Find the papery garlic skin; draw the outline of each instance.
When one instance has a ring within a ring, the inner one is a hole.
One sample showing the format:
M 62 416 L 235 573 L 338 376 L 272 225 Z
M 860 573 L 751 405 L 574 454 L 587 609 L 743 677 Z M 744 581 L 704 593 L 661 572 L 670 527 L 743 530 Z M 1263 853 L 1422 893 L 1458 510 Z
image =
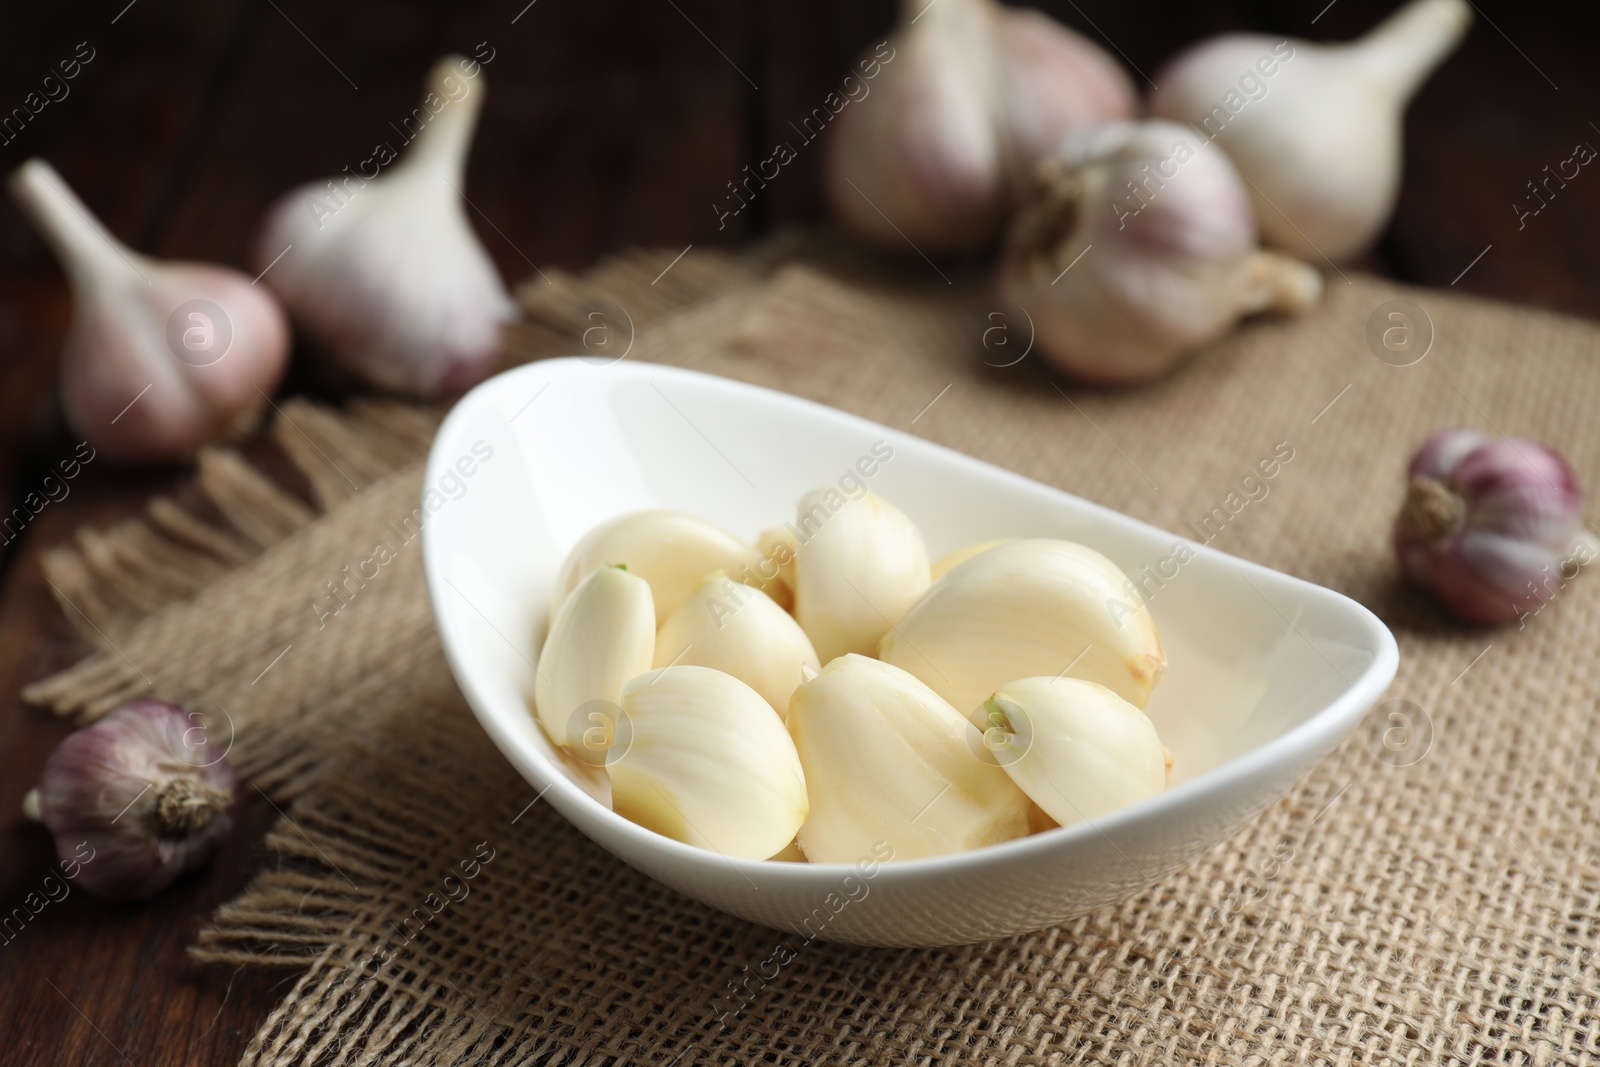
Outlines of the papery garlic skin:
M 1480 623 L 1508 623 L 1540 609 L 1580 568 L 1595 559 L 1600 549 L 1582 521 L 1582 494 L 1572 469 L 1561 456 L 1539 443 L 1525 439 L 1496 437 L 1463 428 L 1437 431 L 1419 448 L 1408 469 L 1409 482 L 1406 499 L 1395 525 L 1394 546 L 1404 575 L 1429 589 L 1459 618 Z
M 849 863 L 870 852 L 876 842 L 888 843 L 896 860 L 955 853 L 1028 834 L 1028 799 L 996 765 L 981 758 L 976 732 L 958 712 L 914 676 L 894 666 L 851 653 L 835 660 L 796 690 L 790 705 L 788 725 L 807 777 L 812 811 L 797 835 L 805 856 L 813 863 Z
M 997 236 L 1019 180 L 1069 131 L 1094 122 L 1130 116 L 1136 107 L 1133 87 L 1118 65 L 1092 43 L 1037 12 L 1014 10 L 986 0 L 903 0 L 899 27 L 888 43 L 862 58 L 866 94 L 851 99 L 832 123 L 824 176 L 829 201 L 840 218 L 856 235 L 890 250 L 938 255 L 972 252 L 991 244 Z
M 607 565 L 621 565 L 650 584 L 659 628 L 707 575 L 719 570 L 740 581 L 759 587 L 775 583 L 774 567 L 766 564 L 758 550 L 717 526 L 694 515 L 667 509 L 653 509 L 623 514 L 592 529 L 569 552 L 554 580 L 551 605 L 553 616 L 581 581 L 596 570 Z
M 485 91 L 481 72 L 469 78 L 463 72 L 478 65 L 458 56 L 447 56 L 434 65 L 420 114 L 432 116 L 400 160 L 375 179 L 348 174 L 300 186 L 272 206 L 255 245 L 255 260 L 264 282 L 283 300 L 297 323 L 344 365 L 372 385 L 428 398 L 463 391 L 489 374 L 499 355 L 502 325 L 513 317 L 515 305 L 472 227 L 463 202 L 465 160 Z
M 738 679 L 707 667 L 679 665 L 644 673 L 624 686 L 621 702 L 630 738 L 627 750 L 606 763 L 616 813 L 670 838 L 737 858 L 764 859 L 781 854 L 793 839 L 808 814 L 807 782 L 792 740 L 766 700 Z
M 236 779 L 223 750 L 207 738 L 202 719 L 163 701 L 139 700 L 118 707 L 96 723 L 70 734 L 47 760 L 37 788 L 24 806 L 52 832 L 61 862 L 79 864 L 75 882 L 92 894 L 111 899 L 145 899 L 158 893 L 181 874 L 207 863 L 231 834 Z
M 798 538 L 795 561 L 795 615 L 823 663 L 849 652 L 873 655 L 882 636 L 930 584 L 926 547 L 917 526 L 901 511 L 872 492 L 848 499 L 835 488 L 810 492 L 799 502 L 797 522 Z
M 569 597 L 555 616 L 539 658 L 535 683 L 536 716 L 549 737 L 592 765 L 602 763 L 613 740 L 617 722 L 617 708 L 625 682 L 651 669 L 655 643 L 655 616 L 650 587 L 644 579 L 615 566 L 604 566 L 590 574 Z
M 983 733 L 985 746 L 1005 772 L 1050 819 L 1062 826 L 1093 820 L 1164 791 L 1167 769 L 1166 753 L 1150 720 L 1138 709 L 1102 685 L 1069 677 L 1033 677 L 1008 682 L 971 715 L 972 724 Z
M 1256 248 L 1255 214 L 1237 173 L 1222 151 L 1202 143 L 1189 128 L 1165 122 L 1112 123 L 1075 134 L 1037 171 L 1037 184 L 1011 228 L 1000 269 L 1000 294 L 1027 311 L 1040 351 L 1058 368 L 1093 383 L 1128 384 L 1152 378 L 1233 326 L 1242 316 L 1267 311 L 1299 313 L 1314 305 L 1321 291 L 1321 276 L 1306 264 Z
M 786 716 L 790 697 L 807 672 L 819 671 L 820 662 L 803 630 L 794 618 L 758 589 L 735 582 L 719 571 L 707 577 L 665 621 L 656 637 L 654 666 L 658 668 L 674 664 L 696 665 L 715 669 L 735 677 L 757 691 L 782 719 Z
M 929 590 L 882 639 L 878 657 L 915 675 L 964 715 L 980 705 L 998 688 L 1016 678 L 1062 674 L 1103 684 L 1137 707 L 1143 707 L 1167 664 L 1150 610 L 1125 574 L 1103 555 L 1083 545 L 1059 540 L 1021 540 L 991 549 L 958 565 Z
M 113 461 L 133 464 L 187 459 L 203 446 L 249 430 L 286 371 L 290 340 L 288 322 L 272 297 L 237 271 L 211 264 L 160 261 L 135 252 L 111 237 L 47 162 L 32 158 L 16 170 L 7 182 L 13 197 L 47 241 L 73 284 L 73 316 L 61 356 L 59 381 L 63 412 L 72 430 Z
M 1347 259 L 1369 247 L 1392 213 L 1400 185 L 1403 109 L 1426 76 L 1457 46 L 1473 19 L 1472 7 L 1464 0 L 1413 0 L 1363 37 L 1350 43 L 1329 45 L 1271 36 L 1230 34 L 1203 41 L 1182 53 L 1156 74 L 1150 105 L 1153 116 L 1194 125 L 1222 147 L 1248 181 L 1265 240 L 1301 258 Z M 1264 95 L 1246 100 L 1240 92 L 1240 78 L 1252 76 Z

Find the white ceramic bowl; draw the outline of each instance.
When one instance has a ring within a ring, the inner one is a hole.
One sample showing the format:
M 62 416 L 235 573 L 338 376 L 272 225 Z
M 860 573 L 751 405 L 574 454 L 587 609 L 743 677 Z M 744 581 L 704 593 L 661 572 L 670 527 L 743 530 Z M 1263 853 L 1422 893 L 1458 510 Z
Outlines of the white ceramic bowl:
M 733 860 L 656 835 L 617 816 L 568 773 L 530 713 L 535 661 L 546 628 L 551 578 L 567 550 L 596 523 L 629 510 L 665 506 L 701 515 L 746 538 L 788 519 L 803 492 L 839 482 L 864 457 L 892 449 L 867 483 L 921 525 L 932 557 L 968 543 L 997 538 L 1058 537 L 1089 544 L 1133 574 L 1172 555 L 1177 538 L 1154 527 L 896 430 L 773 391 L 658 365 L 560 359 L 531 364 L 486 381 L 466 396 L 446 418 L 430 452 L 423 547 L 427 581 L 443 646 L 460 687 L 495 744 L 546 801 L 594 841 L 651 876 L 711 906 L 803 937 L 886 946 L 946 945 L 991 939 L 1049 926 L 1136 892 L 1201 855 L 1275 800 L 1354 727 L 1391 681 L 1399 659 L 1392 635 L 1371 612 L 1340 594 L 1203 547 L 1149 601 L 1169 656 L 1169 671 L 1146 709 L 1175 758 L 1174 783 L 1164 794 L 1097 820 L 954 856 L 861 866 Z

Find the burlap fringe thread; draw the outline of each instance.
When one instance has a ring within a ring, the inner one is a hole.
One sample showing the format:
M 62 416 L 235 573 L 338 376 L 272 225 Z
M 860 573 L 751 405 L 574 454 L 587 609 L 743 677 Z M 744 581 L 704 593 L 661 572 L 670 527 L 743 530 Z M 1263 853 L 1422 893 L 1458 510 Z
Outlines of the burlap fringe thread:
M 990 945 L 931 951 L 856 950 L 759 929 L 681 899 L 597 849 L 536 799 L 476 727 L 450 682 L 427 610 L 416 551 L 406 548 L 323 629 L 305 603 L 304 582 L 337 568 L 416 506 L 423 434 L 416 415 L 355 405 L 346 414 L 286 403 L 276 438 L 308 485 L 302 498 L 220 452 L 200 469 L 202 504 L 161 502 L 137 525 L 84 540 L 50 564 L 71 616 L 116 645 L 29 691 L 63 712 L 90 717 L 133 690 L 215 703 L 237 723 L 241 766 L 272 794 L 297 798 L 268 841 L 276 858 L 200 937 L 198 959 L 308 967 L 246 1051 L 248 1067 L 386 1062 L 504 1064 L 1117 1064 L 1600 1063 L 1600 856 L 1590 830 L 1600 819 L 1592 638 L 1600 619 L 1594 580 L 1581 581 L 1523 632 L 1462 632 L 1394 583 L 1380 547 L 1394 502 L 1381 493 L 1410 444 L 1441 422 L 1476 423 L 1477 396 L 1505 429 L 1560 440 L 1580 472 L 1600 472 L 1600 441 L 1583 431 L 1600 396 L 1593 327 L 1419 291 L 1440 332 L 1438 357 L 1402 370 L 1375 363 L 1360 340 L 1367 316 L 1397 289 L 1362 278 L 1331 287 L 1323 307 L 1299 323 L 1258 323 L 1136 397 L 1077 392 L 1064 410 L 1055 383 L 1026 364 L 1000 373 L 976 367 L 972 323 L 986 296 L 978 285 L 919 286 L 863 268 L 665 252 L 636 254 L 580 279 L 557 274 L 525 284 L 519 353 L 564 353 L 596 324 L 631 353 L 789 389 L 928 436 L 1175 530 L 1212 507 L 1280 436 L 1299 450 L 1289 472 L 1229 523 L 1217 546 L 1338 588 L 1378 608 L 1399 631 L 1404 661 L 1396 692 L 1427 703 L 1433 726 L 1427 759 L 1389 766 L 1358 736 L 1237 838 L 1138 897 L 1058 928 Z M 775 945 L 795 955 L 774 974 Z

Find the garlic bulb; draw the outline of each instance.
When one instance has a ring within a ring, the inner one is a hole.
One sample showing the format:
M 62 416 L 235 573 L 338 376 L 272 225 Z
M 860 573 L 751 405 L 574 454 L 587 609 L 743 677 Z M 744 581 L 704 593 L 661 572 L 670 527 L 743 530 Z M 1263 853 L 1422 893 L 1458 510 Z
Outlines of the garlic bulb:
M 513 316 L 514 305 L 485 250 L 475 236 L 463 206 L 464 169 L 471 137 L 485 94 L 479 64 L 451 55 L 434 65 L 421 107 L 414 113 L 422 124 L 412 147 L 380 177 L 380 169 L 396 158 L 385 144 L 355 172 L 307 184 L 288 193 L 271 208 L 255 246 L 256 266 L 302 327 L 333 356 L 366 381 L 383 388 L 428 397 L 462 391 L 488 375 L 498 357 L 502 324 Z
M 594 528 L 570 550 L 555 578 L 551 606 L 553 617 L 577 585 L 593 571 L 609 564 L 625 566 L 629 572 L 648 581 L 653 596 L 658 628 L 683 602 L 706 575 L 719 570 L 746 584 L 770 587 L 777 581 L 776 564 L 766 561 L 760 552 L 713 524 L 690 514 L 663 509 L 626 513 Z
M 621 705 L 631 735 L 628 749 L 606 763 L 616 813 L 672 839 L 744 859 L 767 859 L 784 851 L 808 816 L 807 782 L 793 742 L 765 699 L 738 679 L 707 667 L 679 665 L 649 672 L 632 680 L 622 690 Z
M 59 858 L 82 863 L 76 880 L 92 894 L 113 899 L 143 899 L 154 895 L 179 876 L 208 862 L 231 833 L 235 777 L 224 753 L 207 739 L 202 720 L 169 703 L 140 699 L 120 706 L 96 723 L 70 734 L 46 761 L 38 786 L 24 801 L 25 814 L 41 822 L 53 833 Z M 91 856 L 86 860 L 80 849 L 87 844 Z
M 794 692 L 788 724 L 806 774 L 812 810 L 798 834 L 801 847 L 810 862 L 854 863 L 881 841 L 890 845 L 897 860 L 953 853 L 1028 834 L 1028 797 L 995 765 L 982 759 L 972 726 L 932 690 L 902 669 L 851 653 L 832 662 Z
M 879 658 L 911 672 L 962 713 L 972 712 L 1000 687 L 1017 678 L 1063 674 L 1100 683 L 1137 707 L 1143 707 L 1167 664 L 1150 611 L 1127 576 L 1101 553 L 1067 540 L 1020 540 L 991 549 L 956 566 L 928 591 L 881 640 Z
M 1395 526 L 1394 543 L 1402 571 L 1411 580 L 1431 589 L 1448 609 L 1465 620 L 1503 624 L 1536 612 L 1600 552 L 1600 547 L 1584 525 L 1581 514 L 1582 496 L 1574 473 L 1562 457 L 1546 447 L 1526 439 L 1493 437 L 1464 428 L 1438 431 L 1423 444 L 1410 463 L 1407 496 Z
M 1130 116 L 1135 108 L 1134 90 L 1119 66 L 1091 42 L 1039 13 L 1005 7 L 990 0 L 903 0 L 900 25 L 890 42 L 860 60 L 862 92 L 850 88 L 855 75 L 846 78 L 847 99 L 841 99 L 825 165 L 826 190 L 834 210 L 859 237 L 902 252 L 908 243 L 927 255 L 976 251 L 996 239 L 1017 185 L 1067 133 L 1091 123 Z
M 871 655 L 883 635 L 929 585 L 929 566 L 921 534 L 908 517 L 871 491 L 850 499 L 834 488 L 810 492 L 799 502 L 795 564 L 795 614 L 822 663 L 849 652 Z
M 185 458 L 206 444 L 248 429 L 283 375 L 289 352 L 289 327 L 275 301 L 236 270 L 210 264 L 157 261 L 126 248 L 104 229 L 48 163 L 33 158 L 15 170 L 8 182 L 13 198 L 42 234 L 66 272 L 73 288 L 73 318 L 61 355 L 60 392 L 64 414 L 72 429 L 100 452 L 121 463 L 156 462 Z
M 1150 104 L 1152 115 L 1189 124 L 1221 145 L 1249 183 L 1265 240 L 1300 257 L 1350 258 L 1370 245 L 1392 213 L 1400 184 L 1403 109 L 1424 79 L 1456 47 L 1472 21 L 1472 7 L 1464 0 L 1413 0 L 1363 37 L 1347 44 L 1329 45 L 1257 35 L 1226 35 L 1201 42 L 1181 54 L 1157 74 Z
M 758 589 L 733 581 L 720 571 L 704 579 L 691 595 L 670 615 L 657 633 L 654 662 L 656 668 L 676 664 L 704 666 L 725 672 L 755 689 L 782 718 L 786 716 L 791 695 L 807 671 L 815 673 L 821 665 L 801 626 L 789 614 Z
M 534 697 L 537 716 L 549 737 L 592 766 L 603 763 L 618 725 L 617 707 L 624 683 L 650 669 L 655 645 L 655 614 L 648 582 L 617 566 L 603 566 L 585 578 L 556 615 L 539 658 Z
M 1006 683 L 972 715 L 973 724 L 983 732 L 985 747 L 1007 774 L 1050 819 L 1062 826 L 1093 819 L 1157 794 L 1165 788 L 1167 771 L 1166 754 L 1152 722 L 1137 708 L 1097 683 L 1066 677 L 1032 677 Z
M 930 568 L 930 579 L 936 582 L 957 565 L 992 548 L 1011 543 L 1007 538 L 976 543 L 951 551 L 934 562 Z
M 1221 150 L 1198 144 L 1193 131 L 1168 122 L 1116 123 L 1083 131 L 1064 142 L 1058 155 L 1039 167 L 1037 189 L 1015 219 L 1001 265 L 1000 292 L 1030 315 L 1041 352 L 1060 369 L 1093 382 L 1132 383 L 1158 375 L 1191 351 L 1225 332 L 1242 316 L 1266 311 L 1301 312 L 1313 305 L 1321 292 L 1321 275 L 1304 263 L 1256 248 L 1254 212 L 1239 176 Z

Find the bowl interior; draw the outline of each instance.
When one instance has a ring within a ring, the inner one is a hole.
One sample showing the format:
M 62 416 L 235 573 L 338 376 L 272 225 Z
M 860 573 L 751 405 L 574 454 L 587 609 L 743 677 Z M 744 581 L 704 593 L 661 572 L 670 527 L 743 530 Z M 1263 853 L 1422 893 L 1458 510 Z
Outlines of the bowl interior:
M 812 403 L 727 380 L 648 364 L 593 365 L 578 358 L 536 363 L 496 377 L 464 398 L 441 429 L 429 463 L 424 538 L 429 585 L 447 655 L 479 718 L 501 749 L 538 788 L 550 787 L 620 823 L 600 802 L 577 800 L 576 792 L 604 793 L 559 758 L 530 713 L 537 655 L 546 628 L 551 580 L 566 551 L 590 528 L 613 515 L 649 507 L 672 507 L 702 516 L 745 538 L 792 518 L 798 497 L 812 488 L 867 486 L 905 511 L 922 528 L 932 558 L 966 544 L 995 538 L 1060 537 L 1094 546 L 1141 583 L 1168 653 L 1169 670 L 1147 709 L 1174 757 L 1174 787 L 1206 779 L 1297 730 L 1345 731 L 1390 680 L 1395 658 L 1392 637 L 1369 612 L 1338 594 L 1200 546 L 1075 497 L 896 431 Z M 1336 702 L 1341 722 L 1313 723 Z

